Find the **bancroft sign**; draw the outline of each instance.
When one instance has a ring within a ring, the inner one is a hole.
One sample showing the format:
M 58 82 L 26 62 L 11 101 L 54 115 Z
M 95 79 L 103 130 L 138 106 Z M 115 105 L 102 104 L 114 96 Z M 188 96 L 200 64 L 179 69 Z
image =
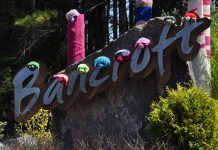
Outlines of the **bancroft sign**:
M 128 49 L 131 53 L 131 59 L 127 62 L 120 63 L 112 60 L 113 53 L 119 50 L 110 50 L 110 44 L 108 47 L 89 56 L 80 62 L 69 67 L 65 70 L 61 72 L 69 77 L 68 85 L 65 87 L 63 83 L 56 79 L 49 85 L 44 84 L 47 72 L 47 70 L 43 63 L 40 64 L 40 70 L 31 70 L 24 66 L 16 75 L 13 80 L 15 105 L 15 119 L 19 122 L 24 122 L 34 115 L 41 107 L 49 109 L 58 108 L 61 110 L 69 110 L 75 101 L 80 100 L 90 100 L 97 94 L 108 89 L 114 84 L 119 84 L 123 82 L 124 78 L 128 75 L 134 79 L 141 79 L 146 77 L 154 70 L 155 70 L 158 82 L 163 85 L 168 79 L 170 75 L 170 55 L 173 51 L 177 51 L 181 59 L 185 61 L 193 60 L 197 55 L 200 47 L 196 40 L 198 35 L 210 26 L 210 20 L 203 18 L 195 23 L 185 22 L 180 26 L 169 24 L 163 24 L 162 28 L 158 29 L 159 34 L 152 37 L 147 37 L 142 34 L 143 37 L 148 38 L 153 42 L 152 46 L 144 48 L 133 48 L 134 45 L 137 40 L 129 39 L 128 33 L 120 37 L 120 41 L 127 42 L 131 42 L 132 48 L 128 47 L 123 47 L 120 49 Z M 111 65 L 106 69 L 101 69 L 93 67 L 93 60 L 99 56 L 105 56 L 111 59 Z M 76 69 L 77 66 L 82 63 L 89 65 L 90 71 L 86 74 L 80 74 Z M 157 27 L 149 27 L 150 30 Z M 153 37 L 159 37 L 154 40 Z M 111 45 L 114 45 L 113 41 Z

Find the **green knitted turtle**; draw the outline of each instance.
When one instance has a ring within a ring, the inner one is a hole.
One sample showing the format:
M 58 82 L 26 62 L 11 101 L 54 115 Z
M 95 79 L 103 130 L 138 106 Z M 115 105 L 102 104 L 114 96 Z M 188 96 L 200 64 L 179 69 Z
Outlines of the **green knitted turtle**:
M 79 73 L 86 74 L 89 72 L 89 67 L 85 64 L 80 64 L 77 68 L 77 70 Z
M 166 16 L 164 19 L 165 23 L 171 24 L 175 24 L 176 22 L 176 18 L 173 16 Z
M 32 61 L 28 63 L 27 66 L 31 71 L 33 71 L 37 69 L 38 71 L 40 68 L 40 64 L 39 63 L 35 61 Z

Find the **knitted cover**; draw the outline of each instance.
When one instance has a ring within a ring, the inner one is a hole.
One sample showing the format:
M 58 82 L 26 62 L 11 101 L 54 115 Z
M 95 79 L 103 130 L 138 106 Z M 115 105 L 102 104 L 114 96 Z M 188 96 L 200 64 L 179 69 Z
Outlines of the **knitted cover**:
M 129 50 L 124 49 L 122 50 L 117 51 L 114 55 L 114 58 L 113 59 L 118 62 L 121 63 L 130 59 L 130 55 L 131 55 Z
M 77 70 L 79 73 L 86 74 L 89 72 L 89 67 L 85 64 L 80 64 L 77 68 Z
M 111 63 L 109 58 L 105 56 L 101 56 L 97 58 L 96 58 L 94 62 L 94 67 L 97 68 L 101 68 L 99 69 L 103 68 L 106 68 L 110 66 L 110 62 Z
M 177 23 L 176 22 L 176 18 L 173 16 L 166 16 L 164 19 L 165 22 L 169 22 L 173 24 Z
M 194 12 L 190 11 L 192 12 L 187 12 L 184 17 L 188 18 L 186 17 L 192 18 L 197 20 L 200 19 L 200 18 L 197 13 L 196 13 L 193 11 Z
M 144 48 L 150 45 L 151 43 L 150 39 L 144 38 L 140 38 L 135 44 L 135 48 Z
M 147 21 L 152 18 L 152 7 L 153 1 L 151 0 L 136 0 L 136 19 L 135 17 L 136 25 L 137 25 L 141 24 Z
M 37 69 L 39 70 L 40 68 L 40 64 L 39 63 L 35 61 L 32 61 L 28 63 L 27 66 L 30 70 L 35 71 L 33 70 Z
M 63 74 L 58 74 L 53 76 L 55 80 L 56 79 L 59 81 L 64 83 L 64 86 L 67 86 L 69 80 L 67 75 Z
M 81 60 L 84 58 L 85 58 L 85 29 L 84 16 L 85 15 L 81 14 L 73 21 L 75 22 L 68 21 L 67 39 L 67 64 L 68 66 Z
M 188 63 L 191 75 L 193 79 L 195 84 L 199 87 L 201 87 L 206 90 L 204 91 L 210 92 L 210 74 L 211 76 L 210 63 L 211 52 L 210 43 L 210 29 L 206 29 L 200 36 L 199 34 L 198 40 L 197 40 L 200 45 L 200 50 L 198 55 L 193 61 L 189 62 Z M 200 18 L 205 17 L 210 17 L 210 0 L 191 0 L 189 1 L 188 2 L 188 11 L 191 11 L 196 9 L 196 13 L 198 14 Z

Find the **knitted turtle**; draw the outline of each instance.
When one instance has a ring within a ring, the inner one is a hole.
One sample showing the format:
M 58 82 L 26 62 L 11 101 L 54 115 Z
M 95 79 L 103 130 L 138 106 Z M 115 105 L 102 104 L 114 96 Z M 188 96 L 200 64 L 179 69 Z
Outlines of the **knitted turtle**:
M 76 16 L 77 17 L 81 14 L 75 9 L 72 10 L 70 10 L 66 15 L 66 19 L 70 22 L 74 22 Z
M 119 63 L 126 61 L 124 60 L 129 60 L 130 58 L 130 51 L 126 49 L 121 50 L 117 51 L 114 55 L 114 58 L 113 59 L 118 62 L 121 62 Z
M 145 38 L 141 38 L 136 42 L 135 47 L 136 48 L 142 48 L 142 49 L 151 45 L 151 41 L 149 39 Z
M 89 67 L 85 64 L 80 64 L 77 68 L 77 70 L 79 73 L 86 74 L 89 72 Z
M 195 12 L 197 9 L 193 9 L 195 10 L 192 10 L 188 12 L 185 14 L 183 19 L 186 21 L 190 21 L 195 23 L 196 21 L 200 19 L 199 15 Z
M 176 22 L 176 18 L 173 16 L 166 16 L 164 19 L 165 22 L 171 24 L 175 24 Z
M 97 59 L 95 59 L 94 63 L 94 67 L 100 68 L 103 69 L 101 68 L 106 68 L 110 66 L 110 59 L 109 58 L 104 56 L 102 56 L 98 57 Z
M 27 68 L 28 68 L 32 71 L 41 69 L 40 68 L 40 64 L 39 63 L 35 61 L 32 61 L 27 64 Z
M 68 82 L 68 80 L 69 80 L 67 75 L 63 74 L 56 74 L 58 75 L 54 75 L 53 78 L 59 80 L 57 81 L 63 82 L 64 86 L 67 86 Z

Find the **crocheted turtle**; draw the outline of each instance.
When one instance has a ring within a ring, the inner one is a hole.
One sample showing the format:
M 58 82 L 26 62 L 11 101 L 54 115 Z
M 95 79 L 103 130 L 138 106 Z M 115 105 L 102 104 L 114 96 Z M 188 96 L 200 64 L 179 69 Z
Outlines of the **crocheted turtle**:
M 141 38 L 136 42 L 135 47 L 136 48 L 142 48 L 142 49 L 151 45 L 151 43 L 150 39 L 145 38 Z
M 58 75 L 54 75 L 53 78 L 59 80 L 57 81 L 63 82 L 64 86 L 67 86 L 68 82 L 68 80 L 69 80 L 67 75 L 63 74 L 56 74 Z
M 125 49 L 117 51 L 114 55 L 114 59 L 113 57 L 114 61 L 116 61 L 120 63 L 126 61 L 124 60 L 129 60 L 130 58 L 130 51 Z
M 79 73 L 86 74 L 89 72 L 89 67 L 85 64 L 80 64 L 77 68 L 77 70 Z
M 183 19 L 186 21 L 190 21 L 195 23 L 196 21 L 200 19 L 199 15 L 195 12 L 197 9 L 193 9 L 195 10 L 190 11 L 185 14 Z
M 75 9 L 71 10 L 66 14 L 66 19 L 70 22 L 74 22 L 75 18 L 79 16 L 81 14 Z
M 109 67 L 110 65 L 110 59 L 109 58 L 104 56 L 102 56 L 98 57 L 97 59 L 95 59 L 94 63 L 94 67 L 100 68 L 100 69 Z
M 165 23 L 174 24 L 176 23 L 176 18 L 173 16 L 166 16 L 164 19 Z
M 35 61 L 32 61 L 27 64 L 27 68 L 28 68 L 32 71 L 41 69 L 40 68 L 40 64 L 39 63 Z

